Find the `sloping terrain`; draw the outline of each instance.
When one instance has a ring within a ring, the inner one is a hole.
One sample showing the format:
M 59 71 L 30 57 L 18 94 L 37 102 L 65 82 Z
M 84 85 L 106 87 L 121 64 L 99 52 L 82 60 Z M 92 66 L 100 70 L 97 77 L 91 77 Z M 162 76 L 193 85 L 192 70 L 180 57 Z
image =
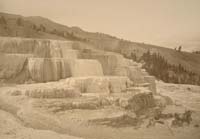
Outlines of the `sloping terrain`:
M 188 70 L 200 74 L 200 54 L 194 54 L 186 52 L 180 52 L 170 49 L 147 44 L 141 43 L 132 42 L 117 38 L 106 34 L 100 33 L 94 33 L 85 31 L 77 27 L 70 27 L 56 23 L 48 19 L 41 17 L 35 16 L 29 17 L 25 17 L 18 15 L 8 14 L 4 13 L 0 13 L 0 17 L 4 17 L 6 21 L 6 24 L 0 24 L 0 35 L 3 36 L 22 37 L 41 38 L 56 39 L 60 39 L 82 41 L 88 45 L 102 50 L 113 51 L 121 53 L 129 56 L 131 52 L 136 53 L 137 56 L 141 56 L 145 52 L 148 50 L 159 52 L 170 64 L 178 65 L 180 64 Z
M 181 52 L 175 51 L 168 49 L 164 48 L 160 48 L 158 49 L 154 49 L 152 50 L 161 54 L 159 55 L 162 55 L 170 64 L 175 65 L 181 64 L 183 67 L 189 71 L 190 71 L 200 74 L 200 55 L 198 54 L 194 54 L 186 52 Z

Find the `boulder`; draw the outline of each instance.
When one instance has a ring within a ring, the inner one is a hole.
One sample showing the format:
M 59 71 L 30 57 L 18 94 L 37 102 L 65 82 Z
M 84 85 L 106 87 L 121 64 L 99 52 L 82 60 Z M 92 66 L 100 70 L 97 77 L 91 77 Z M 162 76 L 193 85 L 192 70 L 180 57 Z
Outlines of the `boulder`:
M 155 99 L 156 106 L 163 107 L 167 106 L 168 105 L 172 105 L 173 103 L 173 101 L 170 97 L 161 95 L 160 94 L 158 95 L 154 95 L 154 99 Z
M 126 104 L 126 109 L 129 109 L 135 111 L 137 113 L 138 113 L 143 110 L 157 106 L 156 105 L 155 100 L 152 94 L 153 93 L 141 93 L 137 94 L 131 97 L 127 100 L 128 102 L 127 106 Z

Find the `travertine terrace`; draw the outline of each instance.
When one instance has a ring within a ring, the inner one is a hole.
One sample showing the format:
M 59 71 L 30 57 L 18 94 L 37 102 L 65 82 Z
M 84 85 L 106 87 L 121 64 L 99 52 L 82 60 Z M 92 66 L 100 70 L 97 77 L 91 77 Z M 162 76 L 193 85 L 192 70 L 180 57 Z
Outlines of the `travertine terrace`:
M 94 49 L 92 46 L 84 44 L 80 42 L 55 40 L 39 39 L 11 38 L 2 37 L 0 40 L 0 77 L 1 85 L 0 108 L 6 112 L 3 116 L 10 114 L 26 128 L 33 128 L 39 130 L 49 130 L 53 132 L 88 138 L 99 138 L 104 137 L 108 138 L 111 134 L 111 130 L 129 125 L 136 127 L 141 124 L 141 118 L 144 112 L 153 111 L 158 108 L 162 108 L 172 103 L 171 99 L 158 93 L 156 87 L 156 81 L 153 76 L 149 76 L 147 72 L 142 68 L 142 64 L 138 63 L 126 58 L 122 55 L 118 53 L 111 52 Z M 97 132 L 99 128 L 106 134 L 103 135 Z M 108 127 L 102 127 L 105 123 Z M 91 134 L 93 132 L 96 134 Z
M 154 93 L 156 93 L 155 81 L 154 77 L 150 76 L 144 71 L 141 69 L 141 65 L 123 57 L 123 56 L 117 53 L 109 52 L 102 51 L 93 49 L 85 46 L 78 42 L 52 40 L 32 39 L 10 38 L 0 38 L 0 50 L 1 54 L 0 63 L 0 78 L 3 82 L 20 83 L 45 83 L 54 81 L 58 81 L 62 79 L 66 82 L 65 86 L 76 86 L 78 85 L 82 87 L 84 86 L 86 89 L 81 89 L 80 91 L 87 91 L 95 93 L 96 91 L 104 93 L 109 92 L 120 92 L 133 85 L 145 84 L 146 82 L 148 85 L 150 90 Z M 94 91 L 87 89 L 88 83 L 94 88 Z M 88 77 L 90 78 L 83 78 Z M 97 88 L 93 87 L 96 86 Z

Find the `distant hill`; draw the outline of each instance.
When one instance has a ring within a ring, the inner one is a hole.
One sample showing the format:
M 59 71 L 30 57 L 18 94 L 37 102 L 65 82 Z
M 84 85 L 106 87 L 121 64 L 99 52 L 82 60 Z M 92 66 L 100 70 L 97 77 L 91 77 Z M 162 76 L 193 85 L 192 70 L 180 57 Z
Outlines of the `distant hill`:
M 118 52 L 127 56 L 128 56 L 132 53 L 136 54 L 138 58 L 142 55 L 149 50 L 151 51 L 160 53 L 170 64 L 177 65 L 181 64 L 184 68 L 193 72 L 200 74 L 200 54 L 191 53 L 187 52 L 179 52 L 172 49 L 166 48 L 148 44 L 133 42 L 121 39 L 116 37 L 101 33 L 97 33 L 89 32 L 83 30 L 78 27 L 69 27 L 65 25 L 60 24 L 43 17 L 37 16 L 26 17 L 19 15 L 10 14 L 4 13 L 0 13 L 0 36 L 22 37 L 33 38 L 45 38 L 52 39 L 69 40 L 80 41 L 98 49 L 109 51 L 113 51 Z

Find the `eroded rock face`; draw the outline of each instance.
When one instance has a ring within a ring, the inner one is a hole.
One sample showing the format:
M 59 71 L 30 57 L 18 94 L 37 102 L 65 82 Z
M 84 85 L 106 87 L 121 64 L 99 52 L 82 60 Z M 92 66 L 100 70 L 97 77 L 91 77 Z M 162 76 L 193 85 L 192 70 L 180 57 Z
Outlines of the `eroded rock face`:
M 97 62 L 99 61 L 91 60 L 75 60 L 71 59 L 55 58 L 30 58 L 28 61 L 28 67 L 31 79 L 37 82 L 41 82 L 56 81 L 62 79 L 64 79 L 70 77 L 75 77 L 94 76 L 103 76 L 103 72 L 100 63 Z
M 74 42 L 66 41 L 48 40 L 32 39 L 10 38 L 0 38 L 0 52 L 2 52 L 1 56 L 0 65 L 0 79 L 7 79 L 16 77 L 22 69 L 25 66 L 27 66 L 28 72 L 30 74 L 30 78 L 34 81 L 38 82 L 59 81 L 57 80 L 68 78 L 66 77 L 99 76 L 103 76 L 102 66 L 98 61 L 94 60 L 88 60 L 84 59 L 84 60 L 79 59 L 79 51 L 72 49 Z M 25 55 L 30 55 L 29 58 Z M 25 61 L 29 61 L 25 64 Z
M 4 53 L 21 54 L 32 54 L 36 56 L 37 57 L 41 57 L 45 58 L 50 57 L 62 57 L 62 52 L 68 49 L 72 49 L 73 43 L 74 42 L 68 41 L 49 40 L 45 39 L 33 39 L 17 38 L 13 38 L 1 37 L 0 40 L 0 52 Z
M 42 82 L 55 81 L 66 78 L 71 76 L 72 72 L 71 74 L 70 64 L 70 60 L 66 59 L 54 58 L 55 59 L 43 58 L 30 58 L 28 61 L 28 68 L 30 75 L 31 79 L 38 82 Z
M 118 92 L 122 92 L 126 86 L 122 80 L 125 77 L 130 79 L 135 85 L 143 83 L 150 83 L 149 87 L 152 92 L 156 92 L 155 82 L 154 78 L 149 76 L 146 72 L 141 70 L 141 64 L 136 63 L 131 60 L 125 58 L 120 54 L 112 52 L 107 52 L 90 48 L 90 47 L 85 44 L 68 41 L 51 40 L 43 39 L 34 39 L 14 38 L 10 38 L 2 37 L 0 40 L 0 52 L 2 53 L 0 56 L 0 79 L 12 80 L 18 83 L 23 83 L 28 81 L 32 82 L 42 82 L 57 81 L 61 79 L 65 79 L 71 77 L 103 76 L 114 76 L 111 78 L 106 77 L 101 79 L 100 78 L 92 79 L 90 78 L 86 80 L 85 78 L 82 84 L 91 84 L 91 86 L 83 85 L 88 87 L 82 88 L 82 92 L 95 92 L 93 91 L 102 92 Z M 74 82 L 82 82 L 83 79 L 79 79 L 79 81 Z M 122 78 L 118 77 L 121 76 Z
M 61 58 L 62 56 L 61 50 L 59 45 L 57 43 L 44 40 L 42 41 L 36 41 L 33 54 L 34 54 L 35 57 L 42 58 Z
M 65 84 L 71 86 L 75 88 L 77 88 L 83 93 L 120 93 L 125 91 L 128 86 L 132 83 L 127 77 L 118 76 L 114 77 L 110 76 L 111 77 L 106 76 L 102 77 L 95 76 L 91 77 L 93 76 L 89 77 L 85 77 L 69 78 L 65 80 Z
M 25 65 L 26 61 L 30 55 L 26 55 L 12 54 L 6 54 L 0 53 L 0 79 L 4 79 L 15 78 L 23 69 Z
M 125 58 L 121 55 L 116 53 L 108 52 L 97 51 L 93 50 L 88 50 L 88 49 L 84 51 L 83 51 L 81 55 L 82 58 L 89 59 L 94 59 L 98 60 L 101 64 L 103 69 L 104 75 L 121 76 L 126 76 L 130 78 L 135 84 L 145 83 L 147 78 L 147 83 L 151 83 L 155 82 L 155 79 L 149 77 L 147 73 L 143 70 L 141 70 L 141 67 L 142 65 Z M 155 87 L 154 89 L 152 85 L 152 90 L 155 90 Z M 147 76 L 146 78 L 144 77 Z
M 0 40 L 0 79 L 7 80 L 13 82 L 22 83 L 31 78 L 33 81 L 40 82 L 55 81 L 71 76 L 71 73 L 69 67 L 69 62 L 64 59 L 77 59 L 78 55 L 77 50 L 72 50 L 73 42 L 69 41 L 48 40 L 40 39 L 31 39 L 17 38 L 13 38 L 1 37 Z
M 34 50 L 35 42 L 33 39 L 27 39 L 15 38 L 11 38 L 1 37 L 0 40 L 0 52 L 5 53 L 13 53 L 17 54 L 15 53 L 22 54 L 32 54 Z
M 35 39 L 35 42 L 33 54 L 35 57 L 42 58 L 65 58 L 76 59 L 78 56 L 78 51 L 76 50 L 72 50 L 71 48 L 73 44 L 73 42 L 58 41 L 48 40 L 44 40 L 36 41 Z

